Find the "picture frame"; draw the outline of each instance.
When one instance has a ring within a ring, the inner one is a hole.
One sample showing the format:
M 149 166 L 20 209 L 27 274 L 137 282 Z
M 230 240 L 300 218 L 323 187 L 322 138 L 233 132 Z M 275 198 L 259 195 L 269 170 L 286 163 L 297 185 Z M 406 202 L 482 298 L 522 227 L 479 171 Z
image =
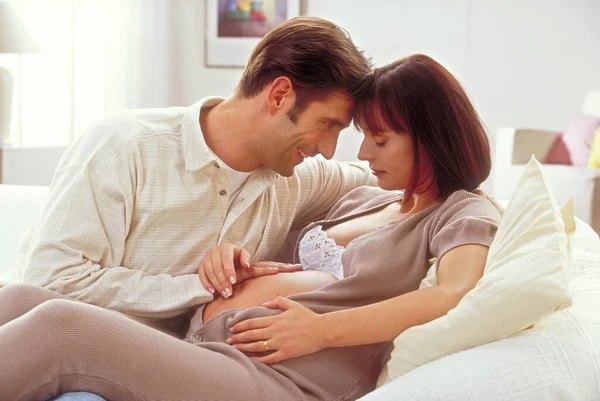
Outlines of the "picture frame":
M 206 0 L 206 19 L 205 63 L 207 67 L 245 67 L 252 50 L 266 33 L 284 21 L 302 14 L 303 10 L 302 0 L 257 0 L 253 1 L 245 0 Z

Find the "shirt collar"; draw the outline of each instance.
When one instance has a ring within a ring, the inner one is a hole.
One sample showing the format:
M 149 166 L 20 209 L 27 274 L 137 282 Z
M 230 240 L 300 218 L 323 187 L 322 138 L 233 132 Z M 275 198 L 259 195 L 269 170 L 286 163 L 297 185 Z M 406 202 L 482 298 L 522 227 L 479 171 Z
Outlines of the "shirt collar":
M 183 117 L 182 124 L 183 152 L 184 150 L 185 167 L 187 171 L 193 171 L 198 170 L 214 160 L 214 156 L 207 145 L 200 127 L 200 111 L 203 106 L 213 106 L 226 99 L 222 97 L 205 97 L 188 108 Z
M 226 99 L 222 97 L 205 97 L 188 108 L 183 117 L 182 124 L 183 147 L 186 171 L 195 171 L 200 169 L 215 160 L 216 155 L 212 152 L 206 143 L 200 127 L 200 111 L 203 106 L 214 106 Z M 255 171 L 259 174 L 254 174 L 265 186 L 274 183 L 280 175 L 269 168 L 261 167 Z

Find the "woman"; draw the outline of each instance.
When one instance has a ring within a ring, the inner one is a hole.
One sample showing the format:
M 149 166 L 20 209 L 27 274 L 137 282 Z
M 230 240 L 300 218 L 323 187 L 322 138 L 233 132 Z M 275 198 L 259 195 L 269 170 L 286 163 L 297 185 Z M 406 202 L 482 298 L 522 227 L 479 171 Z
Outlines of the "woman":
M 373 71 L 366 97 L 357 101 L 355 121 L 365 134 L 358 157 L 369 162 L 381 188 L 359 188 L 338 202 L 325 220 L 309 225 L 301 236 L 298 258 L 306 264 L 315 263 L 333 267 L 333 274 L 326 272 L 305 272 L 265 277 L 247 282 L 231 298 L 218 300 L 199 310 L 192 320 L 188 337 L 184 342 L 109 311 L 67 300 L 51 300 L 55 295 L 33 287 L 41 305 L 31 310 L 18 310 L 15 292 L 8 288 L 0 290 L 0 304 L 16 306 L 0 313 L 0 351 L 3 356 L 0 371 L 0 387 L 7 399 L 43 399 L 46 395 L 74 389 L 90 390 L 108 399 L 149 400 L 193 399 L 228 400 L 353 400 L 373 389 L 377 376 L 389 357 L 393 339 L 404 330 L 446 314 L 474 286 L 482 274 L 488 250 L 500 219 L 500 211 L 487 199 L 473 193 L 490 173 L 490 151 L 487 137 L 477 115 L 455 77 L 428 56 L 414 55 Z M 437 286 L 417 291 L 433 257 L 438 259 Z M 265 307 L 255 305 L 273 298 L 276 294 L 288 296 L 268 302 Z M 329 245 L 327 255 L 312 252 Z M 313 281 L 306 283 L 305 274 L 312 274 Z

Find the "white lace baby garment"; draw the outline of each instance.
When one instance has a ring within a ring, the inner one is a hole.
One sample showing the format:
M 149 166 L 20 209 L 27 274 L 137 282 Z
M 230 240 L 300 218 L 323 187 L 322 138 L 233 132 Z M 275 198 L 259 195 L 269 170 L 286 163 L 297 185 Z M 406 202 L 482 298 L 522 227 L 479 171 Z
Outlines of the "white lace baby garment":
M 345 248 L 336 244 L 335 240 L 328 237 L 327 233 L 322 230 L 322 226 L 318 225 L 306 232 L 299 244 L 299 259 L 304 270 L 314 270 L 325 271 L 333 274 L 339 279 L 343 279 L 343 271 L 341 257 Z

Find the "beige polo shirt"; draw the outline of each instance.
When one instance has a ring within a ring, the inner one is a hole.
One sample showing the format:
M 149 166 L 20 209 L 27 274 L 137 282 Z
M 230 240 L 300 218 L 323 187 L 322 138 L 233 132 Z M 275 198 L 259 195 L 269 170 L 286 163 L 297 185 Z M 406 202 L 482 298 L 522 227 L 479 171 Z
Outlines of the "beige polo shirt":
M 320 157 L 308 159 L 298 166 L 294 175 L 287 178 L 263 168 L 252 173 L 229 208 L 229 174 L 220 166 L 204 142 L 199 123 L 200 108 L 206 102 L 217 102 L 219 98 L 206 98 L 187 108 L 146 109 L 124 111 L 104 120 L 87 132 L 66 151 L 57 168 L 45 207 L 32 226 L 22 245 L 26 282 L 37 284 L 79 300 L 135 316 L 147 318 L 164 318 L 181 314 L 193 306 L 211 301 L 214 297 L 202 286 L 197 273 L 198 265 L 205 252 L 215 245 L 225 242 L 240 244 L 250 252 L 253 261 L 272 259 L 285 240 L 288 231 L 324 217 L 336 201 L 357 186 L 376 183 L 364 164 L 327 161 Z

